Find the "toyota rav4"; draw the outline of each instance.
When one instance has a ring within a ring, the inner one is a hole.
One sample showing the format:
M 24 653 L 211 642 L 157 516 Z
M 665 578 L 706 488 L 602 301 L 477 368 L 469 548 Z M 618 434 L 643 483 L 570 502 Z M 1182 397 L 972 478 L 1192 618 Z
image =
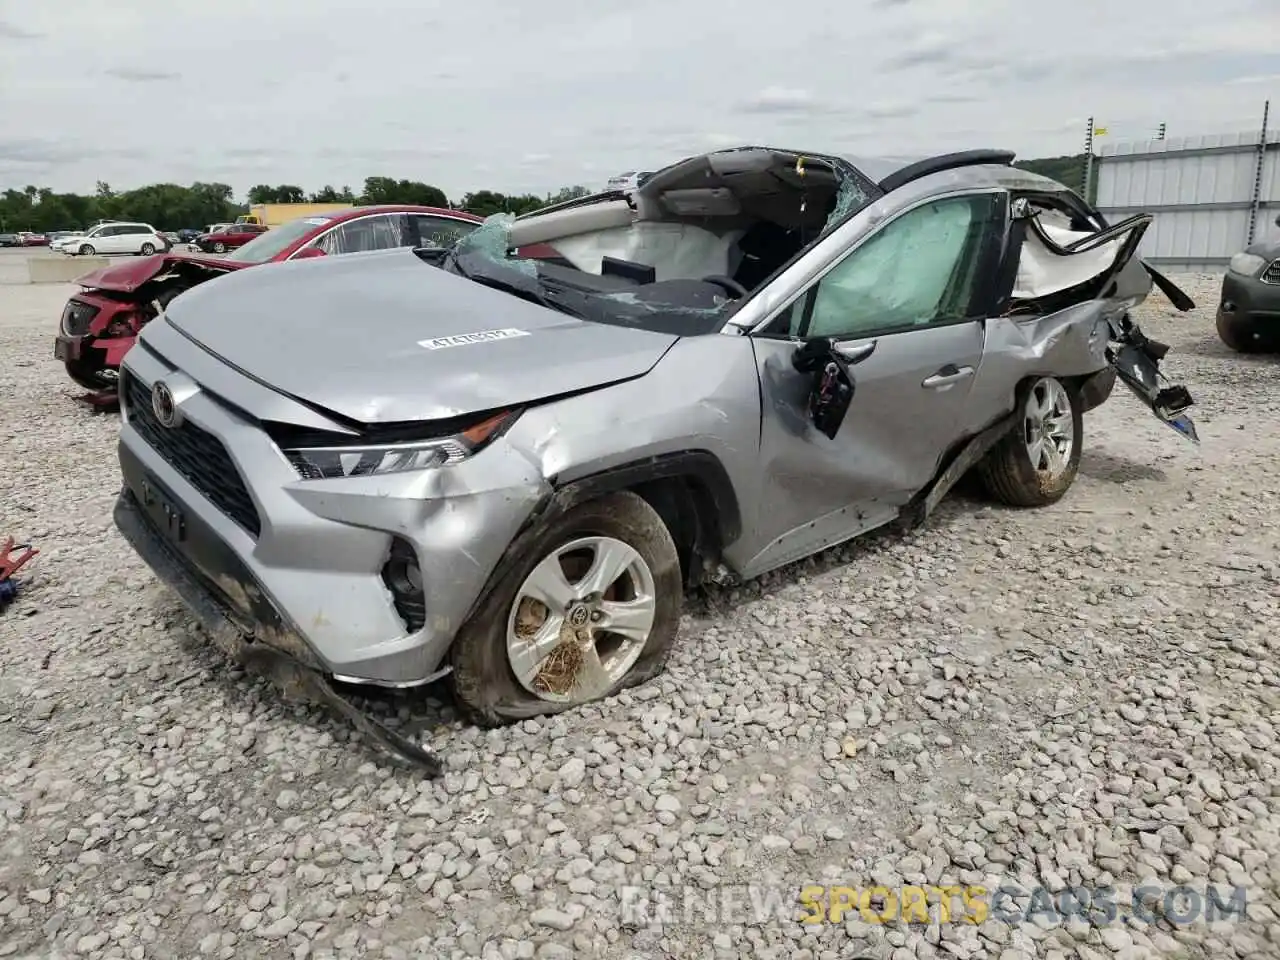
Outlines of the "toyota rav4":
M 569 708 L 655 676 L 675 641 L 685 587 L 751 577 L 895 521 L 919 522 L 963 473 L 976 472 L 995 499 L 1024 508 L 1056 502 L 1073 484 L 1085 439 L 1083 413 L 1107 399 L 1117 376 L 1164 422 L 1194 441 L 1187 390 L 1163 383 L 1157 367 L 1167 348 L 1146 339 L 1127 315 L 1157 285 L 1180 310 L 1195 306 L 1178 288 L 1135 255 L 1149 215 L 1111 224 L 1064 185 L 1013 167 L 1007 151 L 969 151 L 903 165 L 748 146 L 689 158 L 657 172 L 636 190 L 584 197 L 515 220 L 497 215 L 452 248 L 400 249 L 237 272 L 180 294 L 144 330 L 122 365 L 119 527 L 156 572 L 183 595 L 223 647 L 239 656 L 263 656 L 336 690 L 331 681 L 409 689 L 449 675 L 458 702 L 478 722 L 493 725 Z

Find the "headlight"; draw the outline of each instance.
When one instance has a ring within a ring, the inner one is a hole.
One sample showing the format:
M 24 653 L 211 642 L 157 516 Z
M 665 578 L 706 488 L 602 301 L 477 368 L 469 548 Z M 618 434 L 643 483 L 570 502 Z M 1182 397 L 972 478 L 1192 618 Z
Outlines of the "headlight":
M 1254 254 L 1242 252 L 1232 256 L 1229 262 L 1229 271 L 1251 277 L 1255 277 L 1261 272 L 1267 262 L 1264 257 Z
M 503 411 L 450 436 L 410 442 L 321 446 L 293 446 L 283 449 L 284 455 L 304 479 L 322 479 L 382 475 L 450 466 L 468 459 L 493 440 L 516 418 L 516 411 Z

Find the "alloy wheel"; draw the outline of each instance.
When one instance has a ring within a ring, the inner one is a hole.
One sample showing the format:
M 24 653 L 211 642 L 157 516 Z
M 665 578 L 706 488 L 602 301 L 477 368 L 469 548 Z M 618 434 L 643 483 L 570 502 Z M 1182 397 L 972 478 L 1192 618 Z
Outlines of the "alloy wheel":
M 637 551 L 622 541 L 601 535 L 575 539 L 553 551 L 534 567 L 517 591 L 507 621 L 506 642 L 509 665 L 522 687 L 540 699 L 557 703 L 582 703 L 602 697 L 632 669 L 649 639 L 656 616 L 656 591 L 653 573 Z
M 1027 398 L 1024 410 L 1024 438 L 1028 455 L 1033 469 L 1052 480 L 1060 477 L 1066 472 L 1071 461 L 1075 440 L 1074 423 L 1070 398 L 1064 385 L 1055 378 L 1042 378 L 1034 384 Z

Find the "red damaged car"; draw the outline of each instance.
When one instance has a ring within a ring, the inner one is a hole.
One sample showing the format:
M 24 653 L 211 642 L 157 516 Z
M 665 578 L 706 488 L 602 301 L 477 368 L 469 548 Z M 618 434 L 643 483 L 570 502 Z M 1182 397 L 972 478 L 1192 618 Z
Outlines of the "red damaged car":
M 406 246 L 449 246 L 482 222 L 482 218 L 462 211 L 407 205 L 361 207 L 297 219 L 265 232 L 224 256 L 210 257 L 196 254 L 166 253 L 114 264 L 80 277 L 75 282 L 84 289 L 71 297 L 64 308 L 54 347 L 54 357 L 64 362 L 71 379 L 91 392 L 91 400 L 104 404 L 114 400 L 119 363 L 143 326 L 183 291 L 220 275 L 251 266 L 324 255 L 334 255 Z

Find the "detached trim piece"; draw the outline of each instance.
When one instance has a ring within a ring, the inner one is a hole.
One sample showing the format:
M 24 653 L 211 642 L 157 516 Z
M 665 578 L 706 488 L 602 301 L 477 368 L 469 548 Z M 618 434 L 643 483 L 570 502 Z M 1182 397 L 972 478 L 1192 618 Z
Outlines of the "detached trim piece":
M 968 166 L 987 165 L 1010 166 L 1017 155 L 1012 151 L 989 149 L 978 149 L 941 155 L 912 163 L 882 180 L 878 185 L 885 193 L 889 193 L 909 183 L 932 174 Z

